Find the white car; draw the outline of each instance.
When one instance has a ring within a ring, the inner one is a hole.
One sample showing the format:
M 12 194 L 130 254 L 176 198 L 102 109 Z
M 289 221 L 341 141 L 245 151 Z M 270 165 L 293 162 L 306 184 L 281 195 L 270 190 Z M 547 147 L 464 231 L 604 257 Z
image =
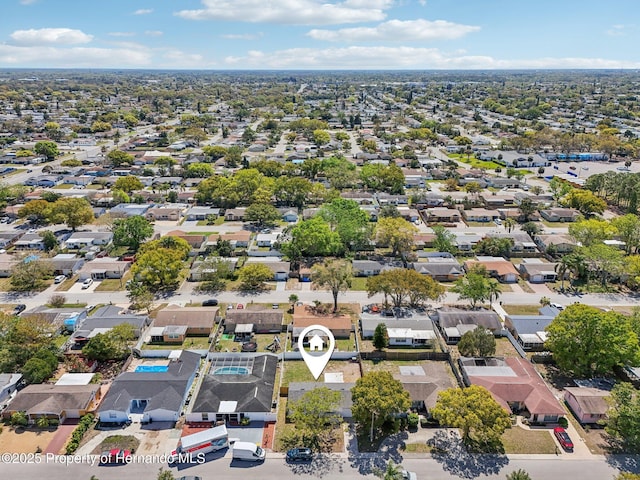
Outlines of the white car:
M 87 278 L 82 284 L 82 289 L 86 289 L 90 287 L 93 283 L 93 279 L 91 278 Z
M 54 278 L 54 283 L 57 284 L 61 283 L 65 281 L 67 277 L 64 275 L 59 275 Z
M 550 303 L 549 305 L 552 307 L 556 308 L 556 309 L 561 311 L 564 310 L 564 306 L 560 304 L 556 303 Z

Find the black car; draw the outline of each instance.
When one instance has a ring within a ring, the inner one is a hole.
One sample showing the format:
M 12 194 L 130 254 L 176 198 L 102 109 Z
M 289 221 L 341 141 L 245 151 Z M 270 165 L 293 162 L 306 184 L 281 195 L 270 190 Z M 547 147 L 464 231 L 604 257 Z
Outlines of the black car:
M 23 312 L 27 308 L 25 304 L 18 304 L 14 309 L 14 314 L 17 315 Z
M 217 306 L 218 304 L 218 300 L 216 299 L 209 299 L 203 301 L 202 304 L 203 307 Z
M 290 462 L 302 462 L 311 461 L 313 456 L 312 452 L 310 448 L 295 448 L 287 451 L 286 456 L 286 460 Z

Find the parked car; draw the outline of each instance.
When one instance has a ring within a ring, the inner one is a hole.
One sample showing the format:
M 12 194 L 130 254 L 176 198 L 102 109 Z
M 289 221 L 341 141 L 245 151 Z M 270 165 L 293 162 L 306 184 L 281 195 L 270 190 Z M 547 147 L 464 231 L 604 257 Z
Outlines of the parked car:
M 244 305 L 240 303 L 238 303 L 236 307 L 236 309 L 243 309 L 244 307 Z
M 87 279 L 83 281 L 82 285 L 82 289 L 86 289 L 90 287 L 93 283 L 93 279 L 91 278 L 87 278 Z
M 417 480 L 417 474 L 414 472 L 408 471 L 403 469 L 401 472 L 403 480 Z
M 178 479 L 179 480 L 202 480 L 202 478 L 198 476 L 183 476 Z
M 554 430 L 554 434 L 563 448 L 569 452 L 573 452 L 574 446 L 572 441 L 567 433 L 564 428 L 560 427 L 556 427 Z
M 13 313 L 15 314 L 13 315 L 18 315 L 23 312 L 27 308 L 25 304 L 18 304 L 14 309 Z
M 207 299 L 202 302 L 202 306 L 204 307 L 217 306 L 218 304 L 218 300 L 216 299 Z
M 131 459 L 131 454 L 130 450 L 113 449 L 103 452 L 100 456 L 100 464 L 123 464 L 130 463 Z
M 313 460 L 313 454 L 310 448 L 302 447 L 304 448 L 295 448 L 291 449 L 286 452 L 286 461 L 291 462 L 305 462 Z
M 54 283 L 57 284 L 61 283 L 66 280 L 67 277 L 64 275 L 59 275 L 54 278 Z
M 564 306 L 560 304 L 556 303 L 552 303 L 548 304 L 552 307 L 553 307 L 560 311 L 564 310 Z

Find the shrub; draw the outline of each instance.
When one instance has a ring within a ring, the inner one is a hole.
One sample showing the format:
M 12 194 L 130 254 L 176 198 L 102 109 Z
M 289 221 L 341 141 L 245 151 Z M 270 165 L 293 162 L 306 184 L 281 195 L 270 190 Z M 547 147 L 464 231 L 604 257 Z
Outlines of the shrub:
M 563 417 L 561 417 L 558 421 L 559 426 L 560 426 L 563 428 L 567 428 L 568 426 L 568 422 L 567 418 Z
M 65 304 L 67 300 L 65 296 L 60 294 L 54 294 L 56 295 L 52 295 L 49 299 L 49 305 L 53 308 L 60 308 Z
M 419 421 L 420 419 L 418 414 L 416 413 L 410 413 L 408 416 L 407 420 L 407 424 L 409 429 L 415 429 L 418 427 Z
M 69 455 L 73 454 L 77 449 L 83 437 L 86 432 L 93 424 L 94 420 L 94 416 L 91 414 L 87 414 L 81 418 L 77 428 L 73 431 L 70 442 L 66 445 L 66 454 Z

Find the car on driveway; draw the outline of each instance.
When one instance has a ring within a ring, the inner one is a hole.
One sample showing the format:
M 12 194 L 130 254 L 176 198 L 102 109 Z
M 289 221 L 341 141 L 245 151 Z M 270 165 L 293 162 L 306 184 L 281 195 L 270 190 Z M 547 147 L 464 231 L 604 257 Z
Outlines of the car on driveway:
M 555 427 L 554 430 L 554 434 L 560 444 L 565 450 L 569 452 L 573 452 L 574 445 L 571 439 L 563 427 Z
M 131 459 L 131 450 L 114 449 L 109 450 L 101 453 L 100 458 L 100 464 L 106 465 L 109 464 L 125 464 L 130 463 Z
M 93 279 L 91 278 L 87 278 L 87 279 L 83 281 L 82 285 L 82 289 L 88 289 L 93 283 Z
M 307 462 L 312 460 L 313 454 L 310 448 L 296 448 L 286 451 L 286 458 L 287 462 Z
M 202 302 L 202 306 L 204 307 L 217 306 L 218 304 L 218 300 L 216 299 L 207 299 Z
M 54 283 L 57 284 L 61 283 L 65 281 L 67 277 L 64 275 L 59 275 L 54 278 Z
M 18 315 L 23 312 L 27 308 L 25 304 L 18 304 L 14 309 L 13 313 L 15 314 L 13 315 Z

